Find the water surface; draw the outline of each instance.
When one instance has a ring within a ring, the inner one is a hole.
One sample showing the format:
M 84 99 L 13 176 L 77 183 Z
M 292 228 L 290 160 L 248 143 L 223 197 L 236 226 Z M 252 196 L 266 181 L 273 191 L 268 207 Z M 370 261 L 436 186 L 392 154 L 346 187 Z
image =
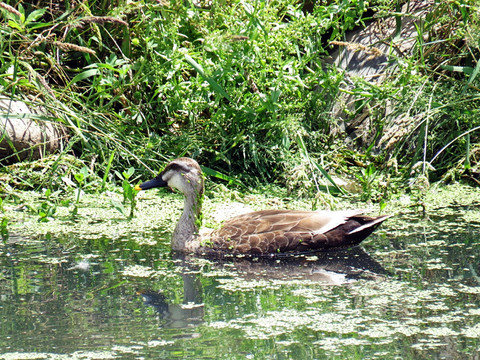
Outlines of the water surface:
M 192 257 L 180 258 L 169 253 L 168 238 L 172 225 L 160 222 L 145 230 L 138 224 L 117 219 L 113 235 L 107 236 L 99 229 L 106 223 L 83 212 L 97 232 L 86 233 L 64 218 L 54 219 L 65 225 L 65 229 L 56 233 L 17 236 L 11 235 L 0 244 L 0 359 L 146 359 L 321 359 L 325 358 L 352 359 L 478 359 L 480 348 L 480 253 L 478 203 L 440 206 L 426 217 L 407 209 L 386 223 L 360 247 L 346 252 L 333 252 L 279 261 L 212 260 Z M 155 202 L 146 200 L 137 217 Z M 26 218 L 24 227 L 32 227 Z M 36 230 L 49 225 L 38 224 Z

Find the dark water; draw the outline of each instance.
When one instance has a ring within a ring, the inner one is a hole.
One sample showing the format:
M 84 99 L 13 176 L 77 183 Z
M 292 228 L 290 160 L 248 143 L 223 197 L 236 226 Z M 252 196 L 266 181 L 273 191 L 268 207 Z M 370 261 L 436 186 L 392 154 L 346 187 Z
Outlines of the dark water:
M 72 359 L 324 359 L 480 359 L 480 256 L 479 223 L 459 223 L 456 215 L 425 218 L 406 214 L 388 222 L 359 249 L 280 261 L 220 261 L 192 258 L 175 258 L 168 252 L 168 246 L 142 245 L 128 238 L 79 240 L 68 238 L 45 237 L 33 239 L 11 236 L 0 245 L 0 359 Z

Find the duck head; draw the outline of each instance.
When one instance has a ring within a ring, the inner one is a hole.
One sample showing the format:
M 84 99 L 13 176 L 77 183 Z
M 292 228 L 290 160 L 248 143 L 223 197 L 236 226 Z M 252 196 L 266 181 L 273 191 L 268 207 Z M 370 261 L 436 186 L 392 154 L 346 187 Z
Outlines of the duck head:
M 144 190 L 162 187 L 169 187 L 177 189 L 185 195 L 195 194 L 196 195 L 203 194 L 203 190 L 204 184 L 202 170 L 195 160 L 188 158 L 178 158 L 168 164 L 162 172 L 158 176 L 151 180 L 136 186 L 135 187 L 136 190 Z

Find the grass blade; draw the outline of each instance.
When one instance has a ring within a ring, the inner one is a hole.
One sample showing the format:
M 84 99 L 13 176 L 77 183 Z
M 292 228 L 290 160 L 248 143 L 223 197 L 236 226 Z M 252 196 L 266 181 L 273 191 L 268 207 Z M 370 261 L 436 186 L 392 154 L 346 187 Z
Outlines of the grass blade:
M 206 175 L 222 180 L 226 181 L 230 184 L 235 184 L 235 185 L 244 187 L 243 183 L 238 180 L 234 178 L 217 171 L 210 168 L 209 167 L 201 166 L 202 170 Z
M 185 54 L 185 58 L 188 63 L 196 70 L 205 81 L 207 81 L 211 88 L 216 92 L 226 98 L 229 102 L 233 102 L 231 98 L 228 94 L 213 78 L 206 76 L 202 66 L 199 64 L 192 58 L 187 54 Z

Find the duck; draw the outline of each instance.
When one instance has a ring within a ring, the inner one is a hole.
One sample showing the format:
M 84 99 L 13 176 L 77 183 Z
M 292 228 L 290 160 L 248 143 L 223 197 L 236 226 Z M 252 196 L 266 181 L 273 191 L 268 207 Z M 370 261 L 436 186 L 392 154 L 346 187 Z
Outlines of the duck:
M 170 187 L 179 190 L 184 195 L 184 208 L 171 237 L 171 249 L 176 252 L 209 255 L 234 255 L 269 256 L 308 253 L 348 248 L 357 246 L 391 215 L 371 216 L 364 215 L 364 210 L 327 211 L 323 210 L 312 211 L 281 209 L 260 210 L 236 216 L 224 222 L 222 227 L 207 234 L 199 235 L 202 221 L 202 205 L 204 197 L 204 176 L 200 166 L 195 160 L 187 157 L 180 157 L 168 163 L 164 169 L 154 178 L 135 186 L 135 190 L 142 191 L 154 188 Z

